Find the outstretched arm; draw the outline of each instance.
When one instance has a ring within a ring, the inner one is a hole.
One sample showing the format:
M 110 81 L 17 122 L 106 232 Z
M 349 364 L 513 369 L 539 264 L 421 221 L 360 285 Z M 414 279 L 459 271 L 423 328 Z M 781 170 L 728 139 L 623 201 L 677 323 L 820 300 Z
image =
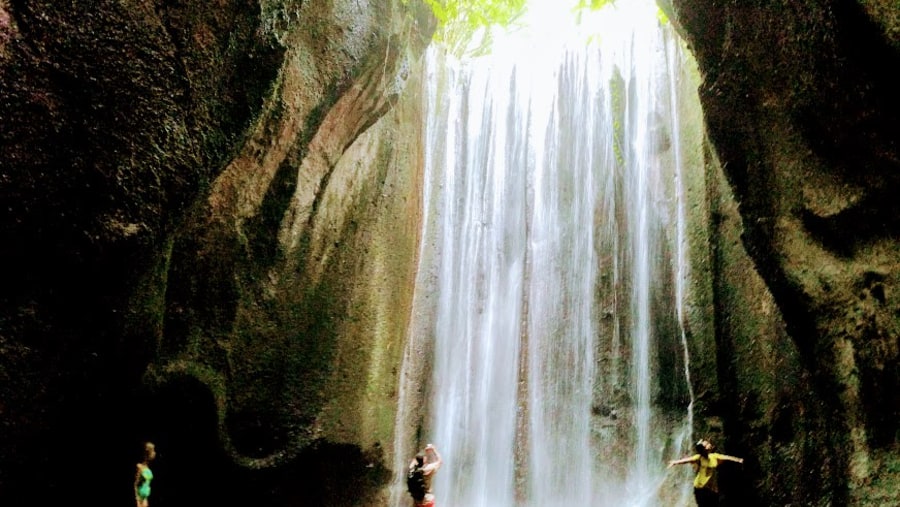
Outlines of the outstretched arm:
M 673 460 L 668 463 L 668 467 L 673 467 L 671 466 L 692 463 L 698 461 L 699 457 L 695 455 L 695 456 L 686 457 L 681 459 Z
M 426 455 L 433 454 L 434 460 L 429 455 L 428 460 L 428 464 L 423 468 L 427 473 L 431 473 L 437 470 L 442 464 L 442 459 L 439 453 L 436 448 L 432 444 L 428 444 L 425 449 Z
M 730 461 L 743 464 L 744 460 L 745 459 L 737 457 L 728 455 L 727 455 L 716 453 L 716 458 L 720 460 L 726 461 Z

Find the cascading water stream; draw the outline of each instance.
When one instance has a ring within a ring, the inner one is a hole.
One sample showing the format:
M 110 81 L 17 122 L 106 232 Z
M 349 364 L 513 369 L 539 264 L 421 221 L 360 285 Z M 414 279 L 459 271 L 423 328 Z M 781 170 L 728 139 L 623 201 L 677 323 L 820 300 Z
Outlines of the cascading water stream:
M 666 463 L 690 437 L 690 399 L 679 405 L 665 389 L 689 393 L 685 334 L 682 328 L 687 256 L 684 244 L 684 201 L 675 79 L 679 47 L 670 28 L 660 25 L 652 2 L 631 0 L 591 24 L 560 26 L 572 14 L 552 2 L 530 8 L 543 30 L 524 30 L 496 43 L 491 55 L 459 63 L 432 47 L 427 57 L 425 222 L 417 297 L 418 330 L 425 329 L 432 346 L 431 398 L 421 437 L 438 445 L 446 462 L 433 484 L 441 507 L 596 505 L 685 505 L 689 484 L 666 485 Z M 683 351 L 675 389 L 659 379 L 661 349 Z M 406 505 L 409 499 L 395 491 L 393 505 Z M 402 470 L 410 456 L 400 455 L 396 466 Z

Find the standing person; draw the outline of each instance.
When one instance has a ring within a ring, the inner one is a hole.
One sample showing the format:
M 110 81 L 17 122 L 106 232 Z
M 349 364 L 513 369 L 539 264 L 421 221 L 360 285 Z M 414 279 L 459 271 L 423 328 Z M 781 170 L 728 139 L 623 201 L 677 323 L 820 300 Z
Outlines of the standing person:
M 696 475 L 693 483 L 695 499 L 698 507 L 714 507 L 719 505 L 719 495 L 717 475 L 717 468 L 720 461 L 730 461 L 743 464 L 744 459 L 728 455 L 712 452 L 714 448 L 713 444 L 707 440 L 702 439 L 695 444 L 695 450 L 697 454 L 677 460 L 670 461 L 668 465 L 670 467 L 677 465 L 690 463 L 696 466 Z
M 408 490 L 413 498 L 415 507 L 435 507 L 435 498 L 431 490 L 433 477 L 442 464 L 442 458 L 433 444 L 428 444 L 425 448 L 423 452 L 418 453 L 410 464 L 407 476 L 407 484 Z
M 144 442 L 143 460 L 137 464 L 134 486 L 136 503 L 136 507 L 149 507 L 149 498 L 151 490 L 150 485 L 153 478 L 153 474 L 149 466 L 156 456 L 155 445 L 151 442 Z

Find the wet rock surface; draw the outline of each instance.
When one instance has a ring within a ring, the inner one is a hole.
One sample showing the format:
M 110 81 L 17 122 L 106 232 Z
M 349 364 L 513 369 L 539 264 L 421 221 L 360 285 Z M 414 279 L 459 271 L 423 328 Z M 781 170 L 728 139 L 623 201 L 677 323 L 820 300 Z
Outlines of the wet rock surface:
M 897 491 L 883 486 L 896 477 L 896 467 L 884 466 L 898 455 L 897 415 L 900 408 L 898 366 L 898 284 L 897 199 L 900 148 L 894 126 L 900 116 L 898 77 L 888 70 L 898 63 L 896 7 L 889 2 L 780 2 L 763 5 L 682 0 L 673 2 L 677 21 L 698 61 L 703 78 L 700 92 L 709 135 L 737 204 L 730 217 L 738 213 L 740 241 L 777 305 L 785 330 L 755 334 L 746 314 L 726 304 L 740 285 L 718 286 L 719 319 L 745 314 L 735 321 L 719 323 L 719 335 L 769 340 L 775 355 L 725 339 L 718 363 L 728 362 L 727 375 L 719 377 L 738 402 L 724 404 L 734 444 L 764 456 L 758 481 L 746 489 L 765 505 L 792 502 L 876 505 L 885 497 L 897 498 Z M 764 483 L 785 484 L 793 481 L 774 466 L 780 462 L 805 463 L 800 472 L 816 485 L 795 484 L 793 493 L 770 492 Z M 752 372 L 759 364 L 762 372 L 795 372 L 796 384 L 777 384 Z M 746 395 L 767 391 L 779 402 L 748 401 Z M 719 266 L 732 270 L 740 265 L 735 257 Z M 752 412 L 768 406 L 768 414 Z M 761 424 L 756 438 L 753 424 Z

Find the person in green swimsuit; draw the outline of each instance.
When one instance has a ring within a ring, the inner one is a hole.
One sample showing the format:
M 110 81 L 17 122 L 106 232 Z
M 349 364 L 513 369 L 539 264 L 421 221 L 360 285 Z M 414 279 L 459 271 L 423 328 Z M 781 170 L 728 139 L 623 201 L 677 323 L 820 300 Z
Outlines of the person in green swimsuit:
M 155 445 L 151 442 L 145 442 L 144 449 L 143 461 L 137 464 L 134 487 L 135 491 L 136 507 L 149 507 L 149 498 L 151 490 L 150 485 L 153 478 L 153 474 L 149 466 L 156 456 Z
M 717 467 L 721 461 L 729 461 L 743 464 L 744 459 L 714 452 L 715 448 L 708 440 L 702 439 L 695 444 L 696 454 L 677 460 L 670 461 L 668 466 L 692 463 L 696 468 L 696 475 L 694 481 L 694 494 L 698 507 L 713 507 L 719 505 L 719 494 L 717 476 Z

